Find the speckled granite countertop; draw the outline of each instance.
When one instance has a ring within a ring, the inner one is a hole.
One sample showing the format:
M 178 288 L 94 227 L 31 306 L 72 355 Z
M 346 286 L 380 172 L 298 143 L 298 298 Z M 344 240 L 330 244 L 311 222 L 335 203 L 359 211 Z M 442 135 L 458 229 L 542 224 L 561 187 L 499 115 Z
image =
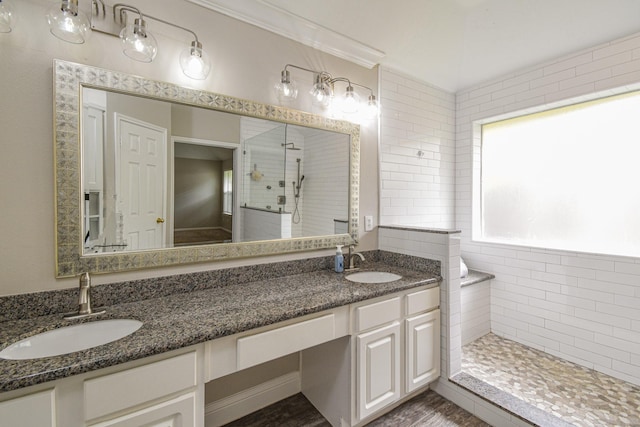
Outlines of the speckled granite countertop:
M 399 281 L 382 284 L 360 284 L 346 280 L 343 275 L 327 269 L 241 283 L 233 283 L 206 289 L 168 295 L 106 306 L 107 313 L 95 319 L 124 318 L 138 319 L 144 323 L 138 331 L 118 341 L 83 351 L 55 357 L 22 361 L 0 360 L 0 393 L 99 369 L 181 348 L 278 322 L 423 285 L 437 286 L 440 279 L 437 273 L 399 267 L 396 263 L 368 262 L 361 271 L 373 270 L 393 272 L 403 276 Z M 10 320 L 0 323 L 0 349 L 16 341 L 46 330 L 77 323 L 66 321 L 58 314 L 24 319 Z

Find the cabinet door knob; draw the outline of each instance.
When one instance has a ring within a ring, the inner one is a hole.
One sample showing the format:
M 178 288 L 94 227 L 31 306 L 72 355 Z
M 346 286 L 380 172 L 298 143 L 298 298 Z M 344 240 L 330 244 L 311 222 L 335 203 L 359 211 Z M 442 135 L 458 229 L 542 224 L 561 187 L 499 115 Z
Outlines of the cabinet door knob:
M 159 223 L 163 223 L 166 221 L 162 218 L 157 218 L 156 221 L 156 223 L 161 224 Z

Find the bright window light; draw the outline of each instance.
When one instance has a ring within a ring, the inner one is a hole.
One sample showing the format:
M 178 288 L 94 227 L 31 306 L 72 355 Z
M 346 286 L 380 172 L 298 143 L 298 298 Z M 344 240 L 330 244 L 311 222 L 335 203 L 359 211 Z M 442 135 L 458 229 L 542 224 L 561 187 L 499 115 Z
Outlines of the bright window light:
M 482 125 L 481 176 L 481 240 L 545 248 L 629 256 L 640 256 L 640 92 L 633 92 Z

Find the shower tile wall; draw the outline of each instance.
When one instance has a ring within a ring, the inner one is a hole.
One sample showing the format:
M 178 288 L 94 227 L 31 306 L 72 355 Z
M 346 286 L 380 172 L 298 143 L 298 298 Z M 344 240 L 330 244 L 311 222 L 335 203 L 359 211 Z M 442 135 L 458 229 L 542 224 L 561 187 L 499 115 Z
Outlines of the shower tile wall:
M 308 236 L 334 234 L 334 219 L 349 221 L 349 169 L 344 167 L 345 159 L 349 159 L 350 140 L 348 136 L 343 134 L 326 134 L 305 137 L 305 147 L 303 165 L 305 178 L 303 188 L 301 192 L 303 225 L 302 234 Z M 329 199 L 324 195 L 328 194 L 333 196 Z
M 259 172 L 263 174 L 263 178 L 257 182 L 251 182 L 251 200 L 254 207 L 258 207 L 264 209 L 270 205 L 272 210 L 278 210 L 277 195 L 284 194 L 278 186 L 279 181 L 283 179 L 283 172 L 281 164 L 282 156 L 278 156 L 283 153 L 279 151 L 273 154 L 273 162 L 266 156 L 260 161 L 255 161 L 251 160 L 248 153 L 242 156 L 243 174 L 239 183 L 241 188 L 248 174 L 252 171 L 255 166 Z M 244 150 L 246 140 L 274 129 L 283 126 L 283 124 L 259 119 L 242 117 L 240 135 L 242 143 L 242 149 Z M 269 145 L 276 148 L 282 142 L 274 141 Z M 277 137 L 284 134 L 284 131 L 278 133 L 273 137 Z M 240 200 L 243 202 L 247 199 L 243 196 Z M 266 186 L 272 186 L 269 191 Z M 277 157 L 278 161 L 274 161 Z
M 455 95 L 433 86 L 382 68 L 381 77 L 380 175 L 381 179 L 380 208 L 380 224 L 396 224 L 440 228 L 455 228 L 455 164 L 456 158 L 455 135 Z
M 471 240 L 472 176 L 473 154 L 479 154 L 479 140 L 472 138 L 472 121 L 623 86 L 628 90 L 638 88 L 640 79 L 640 35 L 636 34 L 615 41 L 580 51 L 562 58 L 519 71 L 457 93 L 456 126 L 457 137 L 456 196 L 456 226 L 462 230 L 462 255 L 469 267 L 496 274 L 491 290 L 491 326 L 494 333 L 635 384 L 640 384 L 640 258 L 587 255 L 568 252 L 480 243 Z

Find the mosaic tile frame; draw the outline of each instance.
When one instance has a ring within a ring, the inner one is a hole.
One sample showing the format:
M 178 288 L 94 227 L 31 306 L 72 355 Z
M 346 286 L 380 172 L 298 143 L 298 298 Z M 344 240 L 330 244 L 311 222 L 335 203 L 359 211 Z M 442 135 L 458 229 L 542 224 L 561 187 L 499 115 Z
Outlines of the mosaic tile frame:
M 358 238 L 359 218 L 360 125 L 278 106 L 265 104 L 200 90 L 186 88 L 170 83 L 157 81 L 138 76 L 60 60 L 54 60 L 53 68 L 54 106 L 54 136 L 56 277 L 68 277 L 77 275 L 83 272 L 104 273 L 151 268 L 190 263 L 208 262 L 323 249 L 351 243 Z M 82 255 L 81 217 L 80 128 L 81 88 L 87 86 L 242 115 L 332 131 L 350 135 L 349 234 L 345 234 L 262 241 L 206 245 L 199 246 L 87 255 Z

